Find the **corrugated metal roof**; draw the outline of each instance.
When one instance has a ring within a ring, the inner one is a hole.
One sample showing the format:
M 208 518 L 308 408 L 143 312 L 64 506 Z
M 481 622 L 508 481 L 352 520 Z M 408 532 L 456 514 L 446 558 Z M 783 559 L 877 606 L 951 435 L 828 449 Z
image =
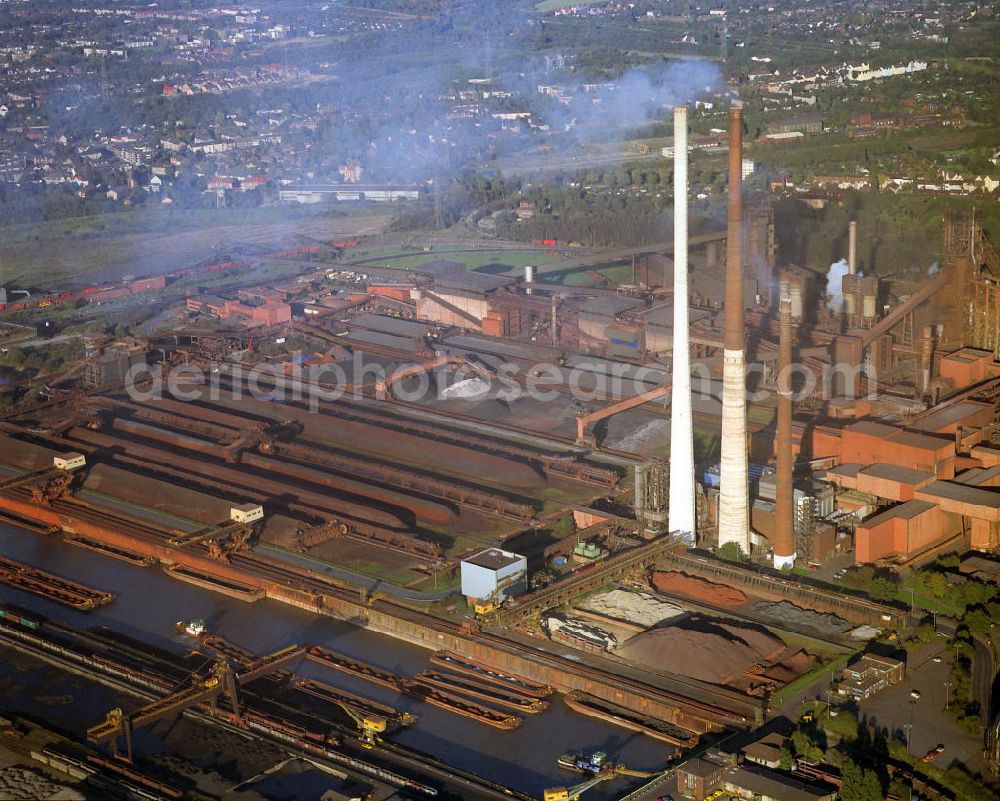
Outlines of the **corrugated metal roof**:
M 883 523 L 889 520 L 897 518 L 902 519 L 911 519 L 916 517 L 935 507 L 935 504 L 927 501 L 915 500 L 910 500 L 893 507 L 863 522 L 862 526 L 869 528 Z
M 1000 490 L 983 488 L 947 481 L 936 481 L 919 491 L 921 495 L 935 497 L 988 508 L 1000 508 Z
M 860 469 L 861 474 L 906 484 L 915 485 L 934 477 L 933 473 L 885 463 L 877 463 Z
M 936 431 L 959 422 L 991 408 L 989 404 L 974 401 L 966 400 L 945 408 L 931 412 L 915 423 L 913 427 L 921 431 Z

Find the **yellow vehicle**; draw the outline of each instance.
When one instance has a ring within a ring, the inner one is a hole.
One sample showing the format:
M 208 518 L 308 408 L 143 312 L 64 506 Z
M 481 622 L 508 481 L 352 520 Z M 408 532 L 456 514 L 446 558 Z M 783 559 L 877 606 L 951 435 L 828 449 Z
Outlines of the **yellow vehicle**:
M 358 727 L 360 740 L 363 747 L 372 748 L 381 741 L 380 735 L 387 729 L 387 720 L 383 716 L 360 712 L 343 702 L 338 705 L 348 714 Z

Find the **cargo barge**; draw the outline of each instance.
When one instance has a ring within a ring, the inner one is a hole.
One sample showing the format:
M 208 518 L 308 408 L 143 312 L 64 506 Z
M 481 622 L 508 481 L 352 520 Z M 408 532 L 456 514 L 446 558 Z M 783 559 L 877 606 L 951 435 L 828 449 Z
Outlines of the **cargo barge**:
M 81 536 L 69 536 L 64 539 L 69 544 L 84 548 L 115 559 L 140 567 L 150 567 L 156 564 L 157 559 L 139 554 L 125 549 L 112 546 Z
M 112 602 L 115 597 L 110 593 L 94 589 L 12 560 L 0 557 L 0 582 L 19 590 L 83 611 L 87 611 Z
M 505 709 L 528 714 L 539 714 L 549 708 L 549 701 L 506 692 L 496 687 L 488 688 L 473 682 L 462 681 L 462 677 L 430 671 L 423 671 L 414 678 L 422 683 L 483 701 Z
M 319 664 L 371 682 L 380 686 L 400 692 L 404 691 L 406 681 L 403 677 L 350 658 L 319 646 L 312 646 L 306 650 L 306 657 Z
M 573 691 L 565 696 L 565 702 L 570 709 L 582 714 L 600 719 L 633 731 L 638 732 L 681 748 L 691 748 L 697 745 L 700 737 L 695 733 L 672 724 L 617 705 L 613 703 L 579 691 Z
M 552 695 L 554 690 L 551 686 L 509 673 L 448 651 L 439 651 L 430 656 L 430 663 L 456 673 L 468 675 L 523 695 L 539 698 L 546 698 Z
M 231 642 L 219 635 L 203 634 L 197 637 L 199 643 L 228 660 L 246 665 L 255 661 L 255 655 L 246 649 Z
M 170 576 L 179 580 L 250 603 L 256 602 L 264 597 L 264 590 L 249 584 L 243 584 L 182 565 L 175 565 L 168 568 L 165 572 Z
M 417 717 L 409 713 L 398 710 L 393 707 L 313 679 L 302 679 L 294 686 L 299 690 L 323 701 L 336 705 L 345 704 L 359 712 L 379 715 L 394 723 L 403 726 L 413 725 L 417 721 Z
M 450 712 L 461 715 L 501 730 L 512 731 L 520 727 L 522 720 L 516 716 L 485 707 L 448 692 L 443 691 L 420 680 L 407 682 L 404 689 L 409 694 L 432 705 Z

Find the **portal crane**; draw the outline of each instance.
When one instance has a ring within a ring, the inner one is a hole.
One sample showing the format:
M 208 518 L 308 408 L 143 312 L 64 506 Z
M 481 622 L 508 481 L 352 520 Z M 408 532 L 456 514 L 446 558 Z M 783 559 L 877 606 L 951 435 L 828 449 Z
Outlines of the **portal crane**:
M 599 776 L 571 787 L 558 787 L 545 789 L 543 795 L 544 801 L 578 801 L 582 794 L 602 783 L 606 778 Z
M 385 717 L 366 711 L 358 711 L 345 702 L 338 701 L 338 706 L 348 714 L 358 727 L 362 745 L 366 748 L 374 748 L 381 740 L 380 735 L 386 730 L 388 722 Z
M 635 770 L 620 764 L 606 764 L 590 779 L 572 787 L 555 787 L 544 790 L 543 801 L 577 801 L 583 793 L 603 782 L 621 777 L 644 778 L 651 778 L 658 774 L 650 772 Z

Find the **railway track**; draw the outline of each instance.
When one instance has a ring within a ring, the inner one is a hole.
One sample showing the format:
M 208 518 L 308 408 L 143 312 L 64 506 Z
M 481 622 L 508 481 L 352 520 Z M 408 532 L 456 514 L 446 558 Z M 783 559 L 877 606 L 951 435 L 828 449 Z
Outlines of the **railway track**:
M 420 496 L 440 500 L 474 511 L 524 523 L 533 520 L 535 511 L 532 506 L 460 481 L 444 480 L 379 460 L 358 457 L 297 438 L 295 442 L 286 442 L 262 437 L 257 449 L 270 456 L 304 467 L 320 467 L 344 478 L 362 479 L 375 484 Z M 221 446 L 233 461 L 239 461 L 239 454 L 232 448 L 248 430 L 260 429 L 262 436 L 266 424 L 258 419 L 220 412 L 204 403 L 196 402 L 177 404 L 187 414 L 150 408 L 142 404 L 115 402 L 116 407 L 128 410 L 131 417 L 192 435 L 208 437 Z

